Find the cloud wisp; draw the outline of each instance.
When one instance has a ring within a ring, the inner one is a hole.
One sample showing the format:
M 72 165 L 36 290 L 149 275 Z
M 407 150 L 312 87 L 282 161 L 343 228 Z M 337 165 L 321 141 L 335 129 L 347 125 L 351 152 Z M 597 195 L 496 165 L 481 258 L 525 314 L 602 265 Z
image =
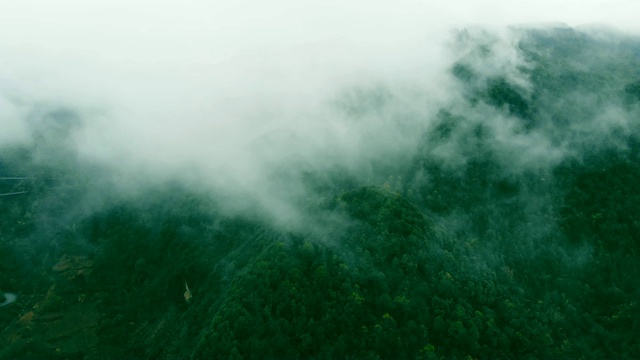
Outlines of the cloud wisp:
M 30 134 L 42 109 L 71 109 L 83 122 L 67 140 L 84 161 L 106 164 L 130 178 L 159 179 L 175 178 L 202 186 L 229 198 L 244 199 L 237 208 L 256 208 L 286 222 L 299 216 L 299 206 L 292 200 L 306 197 L 304 175 L 338 168 L 365 181 L 376 175 L 375 166 L 390 165 L 411 157 L 439 109 L 462 95 L 448 69 L 460 54 L 447 48 L 452 27 L 473 24 L 498 27 L 508 23 L 565 21 L 572 25 L 600 22 L 610 23 L 618 15 L 617 27 L 631 30 L 635 23 L 621 15 L 630 13 L 611 6 L 604 14 L 602 1 L 554 3 L 554 13 L 538 2 L 481 1 L 428 5 L 406 0 L 392 6 L 381 2 L 313 2 L 305 6 L 290 1 L 268 6 L 258 1 L 189 2 L 107 1 L 85 2 L 69 0 L 55 6 L 31 0 L 0 7 L 0 31 L 11 35 L 0 40 L 0 113 L 2 124 L 0 144 L 35 141 Z M 483 74 L 511 69 L 510 81 L 526 90 L 527 81 L 518 67 L 524 64 L 517 51 L 513 34 L 501 33 L 494 47 L 500 62 L 484 62 Z M 520 136 L 506 117 L 496 116 L 496 138 L 523 150 L 521 162 L 537 162 L 533 158 L 547 155 L 544 135 Z M 621 6 L 634 6 L 621 0 Z

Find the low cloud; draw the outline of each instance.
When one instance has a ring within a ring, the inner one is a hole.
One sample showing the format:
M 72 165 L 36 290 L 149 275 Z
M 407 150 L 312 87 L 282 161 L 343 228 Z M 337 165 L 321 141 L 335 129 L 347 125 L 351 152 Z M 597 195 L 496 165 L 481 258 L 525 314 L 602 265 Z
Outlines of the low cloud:
M 0 113 L 2 124 L 0 145 L 30 141 L 34 115 L 63 109 L 76 115 L 83 122 L 63 142 L 76 149 L 82 161 L 109 166 L 119 178 L 142 179 L 141 183 L 176 179 L 207 188 L 237 202 L 228 208 L 256 210 L 285 222 L 300 216 L 299 199 L 306 197 L 305 176 L 339 170 L 366 183 L 382 175 L 379 168 L 408 161 L 417 151 L 424 132 L 432 126 L 440 109 L 448 107 L 492 129 L 496 152 L 515 155 L 515 163 L 527 168 L 560 161 L 567 141 L 557 141 L 542 131 L 524 133 L 512 117 L 497 110 L 459 105 L 466 94 L 449 72 L 452 63 L 463 58 L 472 65 L 480 83 L 499 75 L 528 99 L 533 91 L 525 70 L 529 65 L 518 49 L 519 37 L 509 30 L 476 30 L 480 26 L 471 26 L 457 34 L 458 42 L 451 48 L 451 29 L 472 23 L 495 29 L 514 22 L 566 21 L 573 25 L 597 21 L 602 3 L 597 1 L 559 6 L 567 11 L 555 14 L 530 2 L 467 2 L 425 5 L 406 0 L 392 6 L 377 2 L 315 2 L 307 6 L 291 3 L 270 6 L 254 1 L 205 3 L 99 1 L 90 3 L 68 0 L 66 5 L 44 5 L 34 1 L 0 5 L 0 32 L 13 35 L 0 40 Z M 458 144 L 466 141 L 461 131 L 455 143 L 441 144 L 433 154 L 464 161 Z M 477 42 L 482 38 L 492 55 L 485 56 Z M 619 27 L 630 28 L 635 22 L 621 21 Z

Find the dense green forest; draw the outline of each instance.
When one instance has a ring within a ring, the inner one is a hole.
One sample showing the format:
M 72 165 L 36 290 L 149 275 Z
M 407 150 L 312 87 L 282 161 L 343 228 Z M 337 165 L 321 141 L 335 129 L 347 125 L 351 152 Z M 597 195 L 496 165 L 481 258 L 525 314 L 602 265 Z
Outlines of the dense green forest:
M 0 359 L 492 359 L 640 359 L 640 39 L 604 30 L 558 29 L 511 29 L 510 42 L 488 31 L 458 31 L 451 50 L 457 57 L 449 69 L 455 95 L 431 118 L 423 118 L 419 143 L 400 161 L 388 162 L 383 153 L 369 159 L 367 178 L 339 166 L 306 167 L 297 178 L 305 196 L 292 201 L 303 215 L 298 223 L 275 222 L 257 211 L 231 211 L 215 190 L 168 178 L 135 187 L 112 167 L 78 157 L 70 138 L 84 121 L 74 109 L 45 107 L 32 110 L 30 127 L 34 141 L 0 148 L 0 195 L 0 212 L 0 290 L 17 296 L 14 302 L 0 307 Z M 372 112 L 394 115 L 394 93 L 378 84 L 353 90 L 336 104 L 354 122 Z

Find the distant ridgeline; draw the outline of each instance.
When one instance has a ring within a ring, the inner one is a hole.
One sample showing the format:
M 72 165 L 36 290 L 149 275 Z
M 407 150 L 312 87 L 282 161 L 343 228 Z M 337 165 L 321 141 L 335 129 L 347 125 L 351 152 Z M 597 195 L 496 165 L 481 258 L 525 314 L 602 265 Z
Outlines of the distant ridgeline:
M 17 294 L 16 301 L 0 308 L 0 358 L 99 359 L 326 359 L 640 359 L 640 341 L 640 39 L 612 33 L 559 28 L 527 30 L 513 29 L 507 38 L 488 33 L 459 32 L 456 44 L 460 58 L 449 68 L 459 94 L 432 119 L 417 151 L 394 174 L 378 168 L 381 182 L 372 184 L 309 173 L 317 200 L 306 221 L 331 224 L 324 232 L 282 228 L 254 216 L 229 215 L 207 191 L 195 191 L 177 182 L 157 183 L 132 196 L 91 179 L 108 177 L 108 171 L 78 160 L 69 147 L 61 146 L 80 120 L 68 111 L 42 115 L 57 132 L 44 134 L 35 145 L 5 147 L 0 150 L 0 176 L 54 179 L 1 185 L 4 191 L 55 188 L 72 180 L 85 185 L 79 188 L 42 191 L 0 198 L 0 290 Z M 363 96 L 361 106 L 378 106 Z

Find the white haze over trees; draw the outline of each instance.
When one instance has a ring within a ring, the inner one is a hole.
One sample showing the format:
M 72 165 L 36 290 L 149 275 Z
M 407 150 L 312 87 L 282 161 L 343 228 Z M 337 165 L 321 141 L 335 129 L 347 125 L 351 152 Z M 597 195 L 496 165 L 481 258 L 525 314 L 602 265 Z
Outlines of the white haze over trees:
M 268 358 L 401 358 L 434 359 L 533 358 L 640 359 L 640 287 L 640 221 L 640 28 L 637 24 L 638 5 L 629 1 L 341 1 L 216 1 L 26 0 L 0 3 L 0 306 L 0 358 Z
M 83 120 L 70 139 L 84 161 L 110 165 L 120 178 L 153 180 L 176 179 L 210 187 L 215 192 L 243 202 L 228 205 L 231 211 L 254 207 L 283 221 L 297 220 L 299 209 L 291 200 L 306 195 L 302 177 L 306 171 L 323 172 L 338 168 L 364 181 L 375 175 L 372 168 L 381 161 L 391 163 L 414 154 L 423 133 L 439 110 L 462 94 L 448 72 L 453 62 L 470 54 L 458 47 L 452 29 L 494 28 L 496 57 L 474 70 L 489 77 L 495 71 L 512 74 L 509 80 L 526 92 L 527 80 L 518 69 L 525 65 L 515 47 L 518 32 L 507 30 L 506 25 L 543 25 L 563 23 L 572 26 L 604 25 L 624 31 L 638 31 L 637 18 L 640 8 L 634 1 L 458 1 L 454 2 L 314 1 L 307 2 L 217 1 L 44 1 L 27 0 L 0 3 L 0 127 L 0 145 L 34 142 L 33 129 L 47 112 L 66 108 Z M 495 115 L 496 147 L 505 146 L 505 151 L 521 149 L 515 163 L 528 167 L 558 161 L 564 154 L 562 145 L 553 145 L 543 133 L 515 135 L 507 118 Z M 357 105 L 363 93 L 388 99 L 376 112 L 359 112 Z M 449 162 L 464 161 L 454 149 L 433 149 L 433 153 Z

